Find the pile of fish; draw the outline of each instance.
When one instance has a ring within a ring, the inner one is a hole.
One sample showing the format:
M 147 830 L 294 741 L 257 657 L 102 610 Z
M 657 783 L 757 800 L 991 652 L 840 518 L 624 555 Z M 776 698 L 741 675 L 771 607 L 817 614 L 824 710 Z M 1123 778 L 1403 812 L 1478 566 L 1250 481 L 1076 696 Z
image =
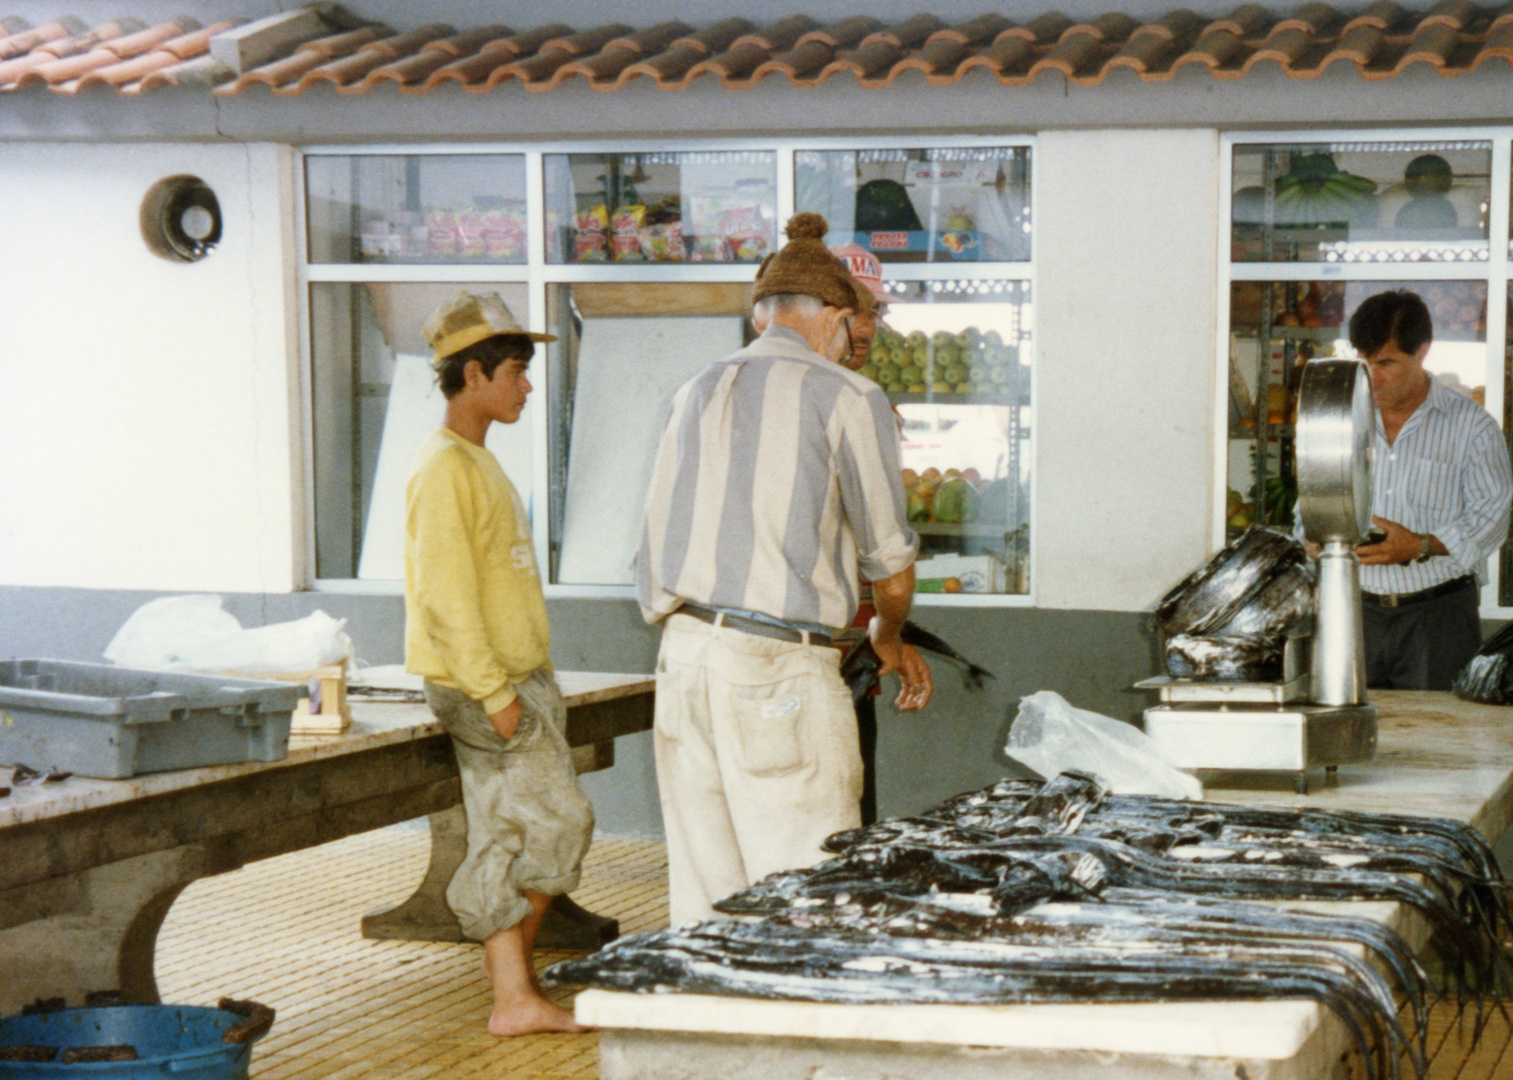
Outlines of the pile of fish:
M 1513 622 L 1505 626 L 1486 642 L 1454 679 L 1452 689 L 1459 698 L 1489 704 L 1504 705 L 1513 704 L 1513 666 L 1508 662 L 1513 650 Z
M 1275 681 L 1281 676 L 1286 635 L 1313 614 L 1314 577 L 1302 544 L 1289 535 L 1270 529 L 1253 526 L 1177 585 L 1158 604 L 1154 617 L 1165 639 L 1165 662 L 1171 677 L 1216 681 Z
M 1497 935 L 1510 924 L 1503 880 L 1487 843 L 1471 828 L 1453 820 L 1303 809 L 1259 808 L 1111 794 L 1091 775 L 1069 771 L 1046 782 L 1010 780 L 950 799 L 924 813 L 834 835 L 825 844 L 835 857 L 810 868 L 776 873 L 718 903 L 718 910 L 740 918 L 700 922 L 620 939 L 599 953 L 548 968 L 544 981 L 638 992 L 684 992 L 832 1002 L 990 1003 L 1312 999 L 1337 1013 L 1364 1054 L 1369 1077 L 1398 1076 L 1404 1053 L 1422 1074 L 1430 982 L 1402 937 L 1378 922 L 1347 915 L 1309 913 L 1259 901 L 1392 900 L 1415 908 L 1426 919 L 1462 1002 L 1505 990 L 1511 982 Z M 1394 994 L 1407 1002 L 1407 1030 Z

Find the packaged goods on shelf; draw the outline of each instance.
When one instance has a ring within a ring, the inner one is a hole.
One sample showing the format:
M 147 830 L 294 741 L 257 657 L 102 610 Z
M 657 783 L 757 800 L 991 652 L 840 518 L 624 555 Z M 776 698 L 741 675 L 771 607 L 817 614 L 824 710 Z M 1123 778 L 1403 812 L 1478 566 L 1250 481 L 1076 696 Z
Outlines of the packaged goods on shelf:
M 919 559 L 915 566 L 917 592 L 1005 593 L 1006 566 L 1003 561 L 991 555 L 971 555 L 944 554 Z

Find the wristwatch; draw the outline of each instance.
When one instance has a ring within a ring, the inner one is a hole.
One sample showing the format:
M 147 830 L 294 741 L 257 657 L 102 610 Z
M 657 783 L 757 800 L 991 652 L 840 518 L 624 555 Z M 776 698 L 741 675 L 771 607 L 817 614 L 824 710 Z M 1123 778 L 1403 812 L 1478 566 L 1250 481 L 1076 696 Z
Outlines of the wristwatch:
M 1422 534 L 1419 552 L 1412 562 L 1419 563 L 1427 562 L 1431 556 L 1431 546 L 1432 534 Z

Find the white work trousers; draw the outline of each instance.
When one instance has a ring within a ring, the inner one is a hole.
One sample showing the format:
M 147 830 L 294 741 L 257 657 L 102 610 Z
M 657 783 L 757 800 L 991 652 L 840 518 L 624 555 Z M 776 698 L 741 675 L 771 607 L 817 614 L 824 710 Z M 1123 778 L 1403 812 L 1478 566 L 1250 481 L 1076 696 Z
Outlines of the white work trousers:
M 718 917 L 712 903 L 774 872 L 812 865 L 830 856 L 819 845 L 831 833 L 857 827 L 863 776 L 852 697 L 838 674 L 840 652 L 833 647 L 786 642 L 705 623 L 676 613 L 665 621 L 657 667 L 654 728 L 657 774 L 668 846 L 670 923 Z

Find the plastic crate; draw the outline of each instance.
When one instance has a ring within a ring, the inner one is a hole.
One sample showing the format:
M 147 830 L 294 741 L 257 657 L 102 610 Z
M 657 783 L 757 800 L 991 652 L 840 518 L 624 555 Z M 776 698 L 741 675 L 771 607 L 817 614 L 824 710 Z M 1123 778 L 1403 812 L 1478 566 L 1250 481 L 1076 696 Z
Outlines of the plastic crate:
M 292 710 L 306 689 L 300 685 L 224 676 L 146 670 L 44 659 L 0 660 L 0 764 L 25 764 L 40 768 L 54 767 L 88 777 L 115 779 L 150 772 L 236 762 L 281 760 L 287 752 Z

